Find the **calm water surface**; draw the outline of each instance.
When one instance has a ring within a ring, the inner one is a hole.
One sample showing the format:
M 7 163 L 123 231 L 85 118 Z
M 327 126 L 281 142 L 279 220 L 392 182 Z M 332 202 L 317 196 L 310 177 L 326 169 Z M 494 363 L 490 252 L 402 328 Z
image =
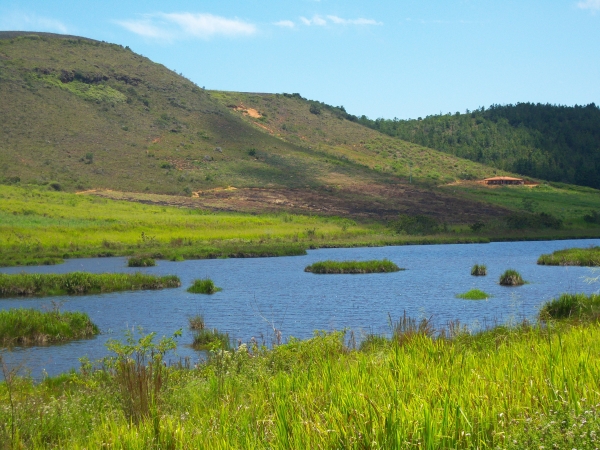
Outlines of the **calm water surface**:
M 233 340 L 247 342 L 253 337 L 268 345 L 272 343 L 275 329 L 280 330 L 284 341 L 289 337 L 308 338 L 317 330 L 352 329 L 359 340 L 365 333 L 389 333 L 389 317 L 395 320 L 404 313 L 416 318 L 432 316 L 438 327 L 456 318 L 473 329 L 495 323 L 534 317 L 540 305 L 564 292 L 596 292 L 600 284 L 587 284 L 583 278 L 593 275 L 589 268 L 537 266 L 536 261 L 540 254 L 564 248 L 600 245 L 600 239 L 585 240 L 522 242 L 313 250 L 305 256 L 272 258 L 201 260 L 179 262 L 157 261 L 158 266 L 140 270 L 154 274 L 177 274 L 182 280 L 182 288 L 157 291 L 143 291 L 72 297 L 0 299 L 0 309 L 21 308 L 49 309 L 55 301 L 63 311 L 77 310 L 86 312 L 102 331 L 101 335 L 93 339 L 46 347 L 18 348 L 4 355 L 9 364 L 23 364 L 37 379 L 45 372 L 52 375 L 80 367 L 78 358 L 86 356 L 93 361 L 108 355 L 105 344 L 108 339 L 122 339 L 126 329 L 140 326 L 146 331 L 169 336 L 183 327 L 176 354 L 170 358 L 189 357 L 196 361 L 203 355 L 188 348 L 193 336 L 186 330 L 188 317 L 202 313 L 207 325 L 229 333 Z M 347 275 L 316 275 L 302 271 L 308 265 L 319 260 L 376 259 L 387 258 L 408 270 L 389 274 Z M 126 258 L 70 259 L 63 265 L 0 269 L 4 273 L 32 272 L 45 273 L 63 273 L 77 270 L 97 273 L 108 272 L 134 272 L 139 269 L 126 268 Z M 210 296 L 186 293 L 194 278 L 210 277 L 223 291 Z M 509 267 L 518 270 L 530 284 L 519 287 L 503 287 L 497 284 L 500 274 Z M 455 295 L 476 287 L 494 296 L 486 301 L 456 300 Z M 488 277 L 472 277 L 469 269 L 476 263 L 487 264 Z

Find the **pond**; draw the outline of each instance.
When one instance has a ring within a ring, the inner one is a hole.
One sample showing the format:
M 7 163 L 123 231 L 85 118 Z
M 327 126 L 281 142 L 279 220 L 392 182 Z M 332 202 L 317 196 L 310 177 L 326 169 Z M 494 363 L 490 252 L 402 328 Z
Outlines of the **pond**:
M 17 307 L 49 309 L 58 304 L 62 311 L 76 310 L 86 312 L 103 332 L 97 338 L 48 347 L 15 348 L 3 356 L 10 366 L 21 365 L 37 379 L 45 373 L 53 375 L 79 367 L 79 358 L 85 356 L 94 361 L 108 355 L 105 344 L 108 339 L 123 339 L 125 330 L 140 327 L 145 331 L 168 336 L 183 328 L 176 354 L 170 358 L 190 357 L 193 363 L 204 355 L 189 348 L 193 336 L 187 329 L 188 318 L 197 314 L 203 315 L 207 326 L 228 333 L 234 342 L 248 342 L 253 336 L 259 343 L 272 344 L 278 329 L 284 341 L 293 336 L 302 339 L 310 337 L 315 330 L 351 329 L 358 340 L 367 333 L 390 334 L 389 319 L 396 320 L 405 312 L 413 318 L 431 318 L 438 327 L 456 319 L 473 329 L 491 325 L 535 317 L 541 304 L 565 292 L 594 292 L 600 289 L 600 283 L 588 284 L 584 279 L 593 275 L 590 268 L 537 266 L 538 255 L 566 248 L 600 245 L 600 239 L 565 241 L 546 241 L 312 250 L 306 256 L 248 259 L 193 260 L 180 262 L 158 261 L 155 267 L 140 269 L 127 268 L 125 258 L 74 259 L 57 266 L 2 268 L 3 273 L 33 272 L 61 273 L 79 270 L 97 273 L 141 271 L 154 274 L 177 274 L 181 279 L 183 287 L 176 289 L 113 293 L 92 296 L 0 299 L 0 310 Z M 364 260 L 387 258 L 406 270 L 393 273 L 356 275 L 319 275 L 303 272 L 306 266 L 320 260 Z M 185 291 L 195 278 L 210 277 L 222 291 L 212 295 L 191 294 Z M 529 283 L 520 287 L 503 287 L 498 284 L 499 275 L 509 267 L 518 270 Z M 483 301 L 458 300 L 455 295 L 474 288 L 483 290 L 494 297 Z M 475 278 L 469 274 L 472 264 L 487 264 L 488 276 Z

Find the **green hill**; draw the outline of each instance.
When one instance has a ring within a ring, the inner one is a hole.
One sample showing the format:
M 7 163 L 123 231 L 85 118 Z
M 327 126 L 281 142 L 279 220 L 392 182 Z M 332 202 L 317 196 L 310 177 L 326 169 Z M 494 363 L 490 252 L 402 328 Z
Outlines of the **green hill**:
M 501 169 L 537 178 L 600 188 L 600 108 L 593 103 L 586 106 L 569 107 L 544 104 L 520 103 L 514 105 L 493 105 L 487 109 L 483 108 L 464 114 L 429 116 L 421 120 L 370 120 L 363 116 L 358 121 L 367 126 L 392 136 Z
M 106 190 L 196 197 L 216 209 L 251 211 L 282 209 L 292 211 L 382 218 L 395 216 L 400 212 L 442 215 L 450 222 L 464 222 L 481 215 L 494 216 L 503 213 L 501 208 L 487 207 L 431 187 L 458 179 L 487 176 L 493 171 L 481 165 L 383 135 L 353 121 L 340 109 L 308 101 L 297 95 L 247 94 L 206 91 L 179 75 L 122 46 L 69 36 L 2 32 L 0 36 L 0 116 L 0 179 L 5 183 L 38 184 L 65 191 Z

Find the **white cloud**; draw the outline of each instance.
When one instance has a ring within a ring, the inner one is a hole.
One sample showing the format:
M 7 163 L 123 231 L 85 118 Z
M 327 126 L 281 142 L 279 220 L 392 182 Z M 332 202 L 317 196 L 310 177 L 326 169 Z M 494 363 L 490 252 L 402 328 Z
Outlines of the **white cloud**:
M 289 20 L 280 20 L 282 21 L 275 22 L 274 25 L 286 28 L 294 28 L 295 26 L 294 22 L 293 22 Z
M 256 25 L 237 19 L 230 19 L 210 14 L 185 12 L 183 13 L 160 13 L 144 15 L 141 19 L 115 22 L 133 33 L 146 37 L 171 40 L 179 38 L 193 37 L 207 39 L 216 36 L 247 36 L 255 34 L 257 30 Z
M 148 20 L 134 20 L 130 21 L 117 21 L 115 22 L 130 31 L 141 36 L 151 38 L 156 38 L 171 39 L 172 35 L 168 32 L 154 25 Z
M 577 6 L 582 9 L 588 9 L 594 11 L 599 11 L 600 9 L 600 0 L 585 0 L 577 3 Z
M 336 25 L 381 25 L 383 24 L 372 19 L 359 18 L 357 19 L 346 19 L 333 15 L 329 15 L 324 18 L 318 15 L 314 15 L 311 20 L 304 17 L 300 17 L 301 22 L 308 26 L 313 25 L 324 26 L 330 23 Z
M 0 29 L 6 30 L 23 31 L 43 31 L 52 32 L 67 33 L 68 31 L 67 27 L 60 21 L 51 18 L 38 16 L 34 14 L 31 14 L 16 12 L 4 15 L 0 20 Z
M 300 17 L 300 19 L 304 24 L 308 26 L 313 25 L 323 26 L 327 24 L 327 21 L 320 16 L 318 15 L 314 15 L 312 19 L 308 19 L 304 17 Z
M 357 19 L 344 19 L 337 16 L 332 15 L 328 15 L 327 18 L 336 24 L 347 25 L 381 25 L 383 24 L 372 19 L 359 18 Z

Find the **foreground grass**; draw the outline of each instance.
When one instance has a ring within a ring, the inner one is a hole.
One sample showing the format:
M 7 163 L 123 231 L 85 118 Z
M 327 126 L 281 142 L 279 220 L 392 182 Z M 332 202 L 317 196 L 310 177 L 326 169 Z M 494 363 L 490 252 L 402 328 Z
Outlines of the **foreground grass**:
M 47 344 L 91 337 L 99 333 L 99 329 L 90 319 L 87 314 L 79 312 L 68 312 L 50 311 L 44 312 L 32 309 L 11 309 L 0 311 L 0 345 L 6 347 L 14 345 L 34 345 Z
M 50 378 L 37 385 L 25 378 L 11 377 L 0 386 L 0 440 L 5 447 L 122 448 L 432 448 L 554 448 L 594 448 L 599 445 L 597 431 L 600 426 L 600 360 L 594 356 L 600 352 L 600 325 L 596 322 L 585 325 L 550 323 L 544 326 L 501 327 L 472 336 L 456 327 L 452 339 L 408 329 L 391 339 L 381 339 L 361 352 L 345 346 L 343 333 L 319 334 L 307 341 L 293 341 L 270 350 L 243 345 L 233 352 L 214 351 L 208 361 L 191 370 L 178 367 L 165 368 L 148 338 L 141 339 L 138 345 L 118 347 L 116 360 L 96 372 L 86 363 L 81 372 Z M 126 390 L 126 380 L 141 382 L 139 390 Z
M 0 297 L 69 295 L 90 294 L 119 291 L 172 288 L 180 286 L 180 281 L 178 277 L 173 275 L 163 276 L 158 276 L 139 273 L 131 274 L 95 274 L 83 272 L 72 272 L 64 274 L 0 274 Z
M 560 250 L 556 251 L 551 254 L 544 254 L 539 257 L 537 263 L 541 265 L 568 266 L 600 266 L 600 245 L 588 248 L 576 248 Z
M 382 260 L 356 261 L 338 261 L 328 260 L 314 263 L 305 268 L 305 272 L 310 272 L 318 274 L 355 274 L 378 273 L 396 272 L 404 269 L 399 268 L 396 264 L 386 259 Z

